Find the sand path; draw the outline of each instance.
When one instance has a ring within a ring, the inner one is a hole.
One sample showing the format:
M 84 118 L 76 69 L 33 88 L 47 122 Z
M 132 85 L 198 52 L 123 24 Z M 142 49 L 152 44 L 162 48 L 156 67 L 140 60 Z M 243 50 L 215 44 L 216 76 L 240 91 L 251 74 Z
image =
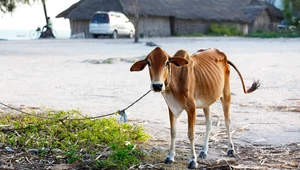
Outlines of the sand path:
M 261 88 L 253 94 L 244 95 L 240 81 L 236 73 L 232 71 L 231 79 L 232 103 L 231 107 L 232 119 L 232 130 L 235 131 L 233 139 L 235 143 L 258 143 L 278 145 L 296 142 L 300 142 L 300 39 L 289 39 L 281 38 L 277 39 L 235 38 L 225 37 L 207 38 L 161 38 L 141 39 L 141 43 L 132 43 L 133 40 L 123 39 L 113 40 L 109 39 L 67 40 L 6 41 L 0 41 L 0 101 L 15 106 L 25 105 L 27 106 L 48 107 L 55 109 L 80 109 L 85 114 L 93 116 L 105 113 L 109 113 L 125 108 L 149 89 L 150 83 L 147 71 L 135 73 L 128 72 L 132 63 L 120 61 L 120 58 L 130 59 L 147 55 L 154 47 L 145 46 L 146 42 L 151 41 L 159 45 L 171 55 L 180 49 L 185 49 L 191 54 L 200 49 L 217 48 L 224 52 L 228 57 L 240 70 L 243 75 L 247 85 L 251 85 L 254 78 L 261 80 L 262 84 Z M 156 93 L 151 93 L 141 101 L 129 109 L 129 120 L 143 125 L 154 139 L 166 141 L 169 139 L 169 125 L 167 107 L 161 95 Z M 212 106 L 213 118 L 213 135 L 224 130 L 224 126 L 221 106 L 219 101 Z M 187 141 L 187 118 L 184 112 L 178 120 L 178 139 Z M 201 144 L 205 128 L 202 110 L 198 110 L 196 133 L 200 138 L 197 143 Z M 82 61 L 91 60 L 104 60 L 108 58 L 114 58 L 114 64 L 93 64 Z

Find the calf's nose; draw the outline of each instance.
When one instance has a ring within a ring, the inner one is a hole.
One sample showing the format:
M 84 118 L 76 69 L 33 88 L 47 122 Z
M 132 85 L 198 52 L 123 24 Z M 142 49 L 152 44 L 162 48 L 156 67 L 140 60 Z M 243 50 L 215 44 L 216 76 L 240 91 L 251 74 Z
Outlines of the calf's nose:
M 157 83 L 153 84 L 152 85 L 153 89 L 155 92 L 159 92 L 162 91 L 163 84 Z

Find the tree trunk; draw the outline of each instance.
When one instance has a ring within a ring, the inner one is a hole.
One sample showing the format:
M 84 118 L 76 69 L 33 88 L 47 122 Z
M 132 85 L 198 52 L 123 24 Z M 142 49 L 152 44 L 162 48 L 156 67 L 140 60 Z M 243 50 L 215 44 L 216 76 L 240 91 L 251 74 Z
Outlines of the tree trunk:
M 42 0 L 42 1 L 44 12 L 46 23 L 46 25 L 48 25 L 48 21 L 47 16 L 48 18 L 47 13 L 47 12 L 45 0 Z
M 139 21 L 137 17 L 135 24 L 135 30 L 134 43 L 138 43 L 139 41 Z
M 135 30 L 134 43 L 138 43 L 139 41 L 139 11 L 138 0 L 132 0 L 132 3 L 134 11 L 134 24 Z

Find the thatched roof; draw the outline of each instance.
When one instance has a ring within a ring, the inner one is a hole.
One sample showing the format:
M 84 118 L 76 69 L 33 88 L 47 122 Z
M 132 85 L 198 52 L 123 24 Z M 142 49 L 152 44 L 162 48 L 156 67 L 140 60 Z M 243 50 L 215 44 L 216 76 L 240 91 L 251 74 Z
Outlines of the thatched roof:
M 260 14 L 262 10 L 265 10 L 270 14 L 272 21 L 279 21 L 279 22 L 283 20 L 284 18 L 282 12 L 277 8 L 275 6 L 264 1 L 256 0 L 251 0 L 244 8 L 243 6 L 243 11 L 250 17 L 251 21 L 254 21 L 255 17 L 254 19 L 253 16 L 258 15 Z
M 205 0 L 138 0 L 140 4 L 139 5 L 139 15 L 166 16 L 171 16 L 182 19 L 192 19 L 213 20 L 218 21 L 222 20 L 235 21 L 245 21 L 246 19 L 244 15 L 239 10 L 225 8 L 213 3 L 213 2 Z M 120 1 L 124 8 L 124 13 L 134 15 L 134 8 L 132 4 L 132 1 L 128 0 L 120 0 Z
M 72 5 L 67 9 L 56 16 L 56 18 L 61 18 L 67 16 L 72 10 L 77 8 L 80 3 L 84 1 L 85 0 L 80 0 L 82 1 L 79 1 L 76 3 Z
M 59 14 L 57 17 L 57 18 L 62 17 L 67 18 L 71 20 L 90 20 L 92 16 L 92 14 L 96 11 L 113 11 L 124 12 L 123 8 L 121 5 L 119 0 L 81 0 L 80 3 L 75 3 L 72 10 L 69 10 L 72 6 Z
M 181 19 L 197 19 L 213 21 L 231 21 L 248 23 L 253 21 L 251 20 L 255 14 L 255 17 L 264 10 L 268 9 L 271 15 L 273 14 L 270 6 L 268 6 L 264 3 L 265 4 L 256 4 L 260 2 L 259 0 L 137 0 L 137 6 L 134 5 L 134 0 L 81 0 L 81 1 L 73 5 L 58 15 L 57 18 L 62 17 L 67 18 L 71 20 L 89 20 L 95 11 L 116 11 L 124 13 L 127 15 L 134 15 L 137 10 L 139 15 L 152 16 L 162 16 L 167 17 L 172 16 Z M 252 5 L 255 9 L 255 13 L 247 8 L 251 9 Z M 272 9 L 273 8 L 277 9 L 273 5 Z M 259 8 L 255 7 L 258 6 Z

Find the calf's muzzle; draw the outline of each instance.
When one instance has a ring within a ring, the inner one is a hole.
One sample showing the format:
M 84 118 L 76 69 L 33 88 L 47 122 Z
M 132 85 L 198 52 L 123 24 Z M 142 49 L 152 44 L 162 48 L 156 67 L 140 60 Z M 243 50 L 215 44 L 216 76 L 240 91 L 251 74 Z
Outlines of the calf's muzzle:
M 152 87 L 153 91 L 157 92 L 161 92 L 163 89 L 163 84 L 161 83 L 152 83 Z

